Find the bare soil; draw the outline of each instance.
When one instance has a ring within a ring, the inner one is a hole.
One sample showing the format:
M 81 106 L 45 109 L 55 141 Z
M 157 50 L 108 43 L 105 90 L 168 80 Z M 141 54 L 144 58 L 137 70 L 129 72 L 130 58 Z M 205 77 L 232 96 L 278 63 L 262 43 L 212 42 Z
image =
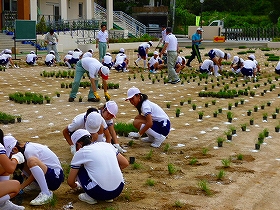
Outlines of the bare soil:
M 137 112 L 135 108 L 128 102 L 124 101 L 127 91 L 130 87 L 135 86 L 148 95 L 150 100 L 160 105 L 170 117 L 172 129 L 168 137 L 161 147 L 157 149 L 150 147 L 150 144 L 135 140 L 133 146 L 128 146 L 129 138 L 120 136 L 119 140 L 121 145 L 129 151 L 123 155 L 128 158 L 134 156 L 140 168 L 135 170 L 133 165 L 129 165 L 123 172 L 126 184 L 122 194 L 111 203 L 101 201 L 92 206 L 78 200 L 78 192 L 72 191 L 65 181 L 59 189 L 54 192 L 56 199 L 56 203 L 37 207 L 29 206 L 29 202 L 36 197 L 38 192 L 30 192 L 23 195 L 23 205 L 28 209 L 61 209 L 69 202 L 73 202 L 74 209 L 117 209 L 121 210 L 140 209 L 154 210 L 158 209 L 217 210 L 221 209 L 236 210 L 262 210 L 266 209 L 275 210 L 279 209 L 279 192 L 280 174 L 279 167 L 280 133 L 276 133 L 274 129 L 279 123 L 279 113 L 276 119 L 271 119 L 276 107 L 280 107 L 279 87 L 280 81 L 276 81 L 274 70 L 277 62 L 267 62 L 266 52 L 259 49 L 253 49 L 257 59 L 261 65 L 262 76 L 257 83 L 249 82 L 243 86 L 244 81 L 242 77 L 238 77 L 239 88 L 235 88 L 235 83 L 231 84 L 232 78 L 223 78 L 219 83 L 229 84 L 230 89 L 242 89 L 249 88 L 257 93 L 254 97 L 241 96 L 231 99 L 198 97 L 198 93 L 206 87 L 212 91 L 212 83 L 215 85 L 213 91 L 219 91 L 223 86 L 217 87 L 217 79 L 213 77 L 214 81 L 205 84 L 205 80 L 199 81 L 199 78 L 175 85 L 165 84 L 159 73 L 160 82 L 153 83 L 148 78 L 148 72 L 140 73 L 139 68 L 132 66 L 137 54 L 131 50 L 127 51 L 130 61 L 128 73 L 118 73 L 112 69 L 108 82 L 120 83 L 120 88 L 109 90 L 111 97 L 119 104 L 119 111 L 115 122 L 131 123 Z M 0 125 L 5 134 L 11 134 L 20 141 L 36 142 L 47 145 L 57 154 L 65 168 L 69 165 L 72 156 L 68 145 L 62 136 L 62 131 L 72 120 L 75 116 L 85 111 L 90 107 L 98 107 L 106 102 L 101 89 L 99 92 L 102 97 L 101 103 L 87 102 L 88 88 L 80 88 L 77 99 L 73 103 L 68 102 L 70 89 L 60 89 L 61 82 L 70 83 L 74 79 L 68 78 L 43 77 L 39 75 L 43 70 L 50 71 L 67 70 L 66 66 L 48 67 L 42 65 L 31 67 L 25 66 L 24 62 L 19 62 L 21 69 L 8 69 L 4 72 L 0 70 L 0 97 L 1 111 L 14 115 L 18 114 L 22 115 L 22 123 Z M 17 92 L 24 92 L 29 91 L 51 96 L 51 104 L 33 105 L 19 104 L 9 100 L 8 94 Z M 224 133 L 231 125 L 236 126 L 237 133 L 232 140 L 224 142 L 223 147 L 217 147 L 216 137 L 226 137 Z M 254 149 L 259 135 L 266 127 L 269 131 L 269 135 L 264 141 L 259 151 Z M 234 103 L 239 102 L 238 107 L 233 106 L 232 110 L 234 117 L 232 124 L 227 122 L 228 103 Z M 265 109 L 260 109 L 251 116 L 247 116 L 246 111 L 260 105 L 266 104 Z M 276 89 L 269 90 L 271 84 L 264 85 L 268 78 L 272 78 L 272 84 L 276 85 Z M 192 110 L 192 105 L 187 103 L 188 98 L 192 98 L 192 103 L 197 104 L 197 110 Z M 221 162 L 226 159 L 231 159 L 230 167 L 225 167 Z M 181 117 L 175 117 L 175 108 L 181 108 Z M 216 119 L 212 114 L 219 108 L 223 109 Z M 204 111 L 203 120 L 198 120 L 198 111 Z M 222 169 L 226 175 L 218 180 L 217 175 Z M 246 131 L 241 131 L 240 125 L 244 123 L 248 124 Z M 198 185 L 204 181 L 208 184 L 204 190 Z M 190 49 L 185 48 L 181 54 L 186 55 L 190 54 Z M 175 167 L 174 173 L 170 173 L 167 165 Z M 263 121 L 263 113 L 268 113 L 268 121 Z M 233 55 L 242 50 L 234 49 L 229 52 Z M 155 181 L 154 186 L 149 186 L 147 181 Z M 250 118 L 254 118 L 254 125 L 249 125 Z M 201 54 L 207 53 L 210 49 L 202 49 Z M 272 50 L 268 53 L 280 54 L 277 50 Z M 78 102 L 78 96 L 83 96 L 83 102 Z M 166 108 L 166 102 L 171 102 L 171 108 Z M 244 155 L 242 160 L 236 159 L 239 154 Z M 211 104 L 213 99 L 217 100 L 216 106 Z M 141 73 L 146 78 L 143 82 L 140 77 Z M 60 97 L 56 96 L 55 91 L 62 93 Z M 241 106 L 240 99 L 245 99 L 245 103 Z M 197 66 L 197 60 L 193 60 L 192 65 Z M 191 69 L 184 69 L 184 73 L 189 73 Z M 181 107 L 180 103 L 181 99 L 186 101 Z M 205 102 L 209 102 L 209 107 L 205 108 Z M 261 94 L 264 90 L 268 90 L 262 97 Z M 227 64 L 224 69 L 230 71 Z M 261 84 L 255 89 L 254 84 Z M 272 106 L 266 105 L 269 100 Z M 130 74 L 131 81 L 127 80 Z M 148 157 L 152 150 L 152 156 Z M 136 79 L 132 78 L 135 73 Z M 242 56 L 246 60 L 246 55 Z

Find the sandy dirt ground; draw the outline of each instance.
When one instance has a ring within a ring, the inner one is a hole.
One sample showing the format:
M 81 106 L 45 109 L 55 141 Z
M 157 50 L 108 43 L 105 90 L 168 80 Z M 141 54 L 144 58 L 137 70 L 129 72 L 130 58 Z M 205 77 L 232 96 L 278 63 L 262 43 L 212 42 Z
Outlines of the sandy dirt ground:
M 119 136 L 120 144 L 128 151 L 123 155 L 128 158 L 135 157 L 138 168 L 131 164 L 122 172 L 126 183 L 122 194 L 111 203 L 101 201 L 93 206 L 79 201 L 77 196 L 80 192 L 73 192 L 65 181 L 59 189 L 54 192 L 56 199 L 55 203 L 37 207 L 29 206 L 29 202 L 36 197 L 38 192 L 28 192 L 23 195 L 23 205 L 28 209 L 61 209 L 69 202 L 73 202 L 74 209 L 113 209 L 117 210 L 144 209 L 148 210 L 175 209 L 214 210 L 226 209 L 231 210 L 262 210 L 266 209 L 275 210 L 279 209 L 280 162 L 280 133 L 276 133 L 274 127 L 279 124 L 280 117 L 278 113 L 276 120 L 272 118 L 272 114 L 280 104 L 279 89 L 280 81 L 276 81 L 274 70 L 277 62 L 267 62 L 266 52 L 259 49 L 250 49 L 256 51 L 255 55 L 261 66 L 262 76 L 257 83 L 249 82 L 243 86 L 244 81 L 242 77 L 238 77 L 238 81 L 231 84 L 232 77 L 220 79 L 221 87 L 217 86 L 217 77 L 209 77 L 207 84 L 197 78 L 183 84 L 163 84 L 163 78 L 153 84 L 148 78 L 148 72 L 141 72 L 133 64 L 137 54 L 131 50 L 127 52 L 130 60 L 129 72 L 121 74 L 112 69 L 108 82 L 121 84 L 119 89 L 108 90 L 113 100 L 119 105 L 119 111 L 115 122 L 131 123 L 138 112 L 129 102 L 124 101 L 127 91 L 130 87 L 135 86 L 148 95 L 150 100 L 160 105 L 170 117 L 172 129 L 168 137 L 160 148 L 156 149 L 140 140 L 135 140 L 133 145 L 129 146 L 130 138 Z M 106 102 L 101 89 L 99 93 L 102 98 L 100 103 L 87 102 L 88 88 L 80 88 L 78 95 L 83 97 L 83 102 L 68 102 L 70 89 L 60 87 L 61 82 L 70 83 L 74 80 L 69 78 L 44 77 L 39 75 L 43 70 L 50 71 L 67 70 L 66 66 L 48 67 L 42 65 L 31 67 L 27 67 L 20 61 L 20 69 L 8 69 L 4 72 L 0 70 L 0 97 L 1 111 L 14 115 L 22 115 L 22 122 L 8 125 L 0 124 L 0 128 L 7 134 L 11 134 L 20 141 L 35 142 L 48 145 L 58 156 L 64 167 L 68 166 L 72 157 L 70 149 L 61 132 L 72 120 L 75 116 L 86 111 L 90 107 L 98 107 Z M 210 104 L 214 98 L 198 97 L 198 93 L 207 87 L 210 91 L 214 83 L 214 91 L 218 91 L 223 88 L 223 82 L 229 85 L 230 89 L 243 90 L 248 87 L 257 94 L 253 97 L 249 96 L 241 96 L 230 99 L 216 98 L 216 105 Z M 24 92 L 28 91 L 51 96 L 51 104 L 33 105 L 19 104 L 9 100 L 8 94 L 18 92 Z M 223 147 L 217 147 L 216 138 L 221 137 L 227 138 L 224 133 L 231 125 L 236 127 L 237 132 L 231 141 L 224 142 Z M 266 127 L 270 133 L 265 139 L 259 151 L 254 149 L 259 135 Z M 237 107 L 233 105 L 232 112 L 234 116 L 232 123 L 228 123 L 226 115 L 228 111 L 228 103 L 239 102 Z M 269 91 L 270 84 L 265 85 L 269 77 L 276 86 L 275 90 Z M 197 110 L 193 110 L 191 105 L 186 102 L 190 97 L 197 106 Z M 247 116 L 247 110 L 253 110 L 255 105 L 259 107 L 258 112 L 253 112 L 251 116 Z M 215 119 L 212 113 L 222 107 L 222 112 Z M 181 108 L 181 117 L 175 117 L 175 108 Z M 190 49 L 184 48 L 181 55 L 190 55 Z M 202 120 L 198 119 L 198 111 L 204 111 L 204 116 Z M 244 50 L 234 48 L 230 53 L 235 56 L 237 52 Z M 240 125 L 244 123 L 248 124 L 246 131 L 242 131 Z M 220 180 L 216 176 L 222 171 L 226 173 Z M 268 120 L 263 122 L 263 113 L 268 113 Z M 204 56 L 210 49 L 202 49 L 200 53 Z M 224 164 L 225 160 L 232 160 L 228 168 Z M 249 125 L 250 118 L 254 118 L 254 125 Z M 272 50 L 268 53 L 280 54 L 277 50 Z M 171 108 L 166 108 L 166 102 L 171 102 Z M 60 97 L 56 96 L 55 91 L 62 93 Z M 192 65 L 197 66 L 197 60 L 193 60 Z M 184 69 L 184 73 L 189 73 L 191 69 Z M 168 165 L 174 167 L 174 171 L 168 169 Z M 205 188 L 200 187 L 203 182 L 207 184 Z M 140 77 L 141 73 L 145 77 L 143 82 Z M 240 155 L 244 156 L 242 160 L 237 160 Z M 186 101 L 181 107 L 180 103 L 182 100 Z M 245 103 L 241 105 L 240 100 L 244 99 Z M 131 81 L 127 80 L 129 75 L 132 77 Z M 261 84 L 256 89 L 254 84 Z M 267 102 L 271 102 L 271 106 L 267 106 Z M 245 60 L 247 55 L 241 55 Z M 229 71 L 229 66 L 223 68 Z M 235 83 L 240 84 L 236 89 Z M 209 107 L 204 106 L 208 101 Z M 264 90 L 268 91 L 262 96 Z M 259 108 L 264 104 L 264 109 Z M 135 73 L 136 79 L 132 78 Z

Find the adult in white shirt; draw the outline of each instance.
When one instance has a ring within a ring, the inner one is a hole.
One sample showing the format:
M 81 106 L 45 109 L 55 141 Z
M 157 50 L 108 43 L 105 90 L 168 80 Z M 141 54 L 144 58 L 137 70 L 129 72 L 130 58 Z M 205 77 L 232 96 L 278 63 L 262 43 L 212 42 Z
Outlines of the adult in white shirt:
M 51 66 L 53 66 L 56 61 L 55 60 L 55 53 L 52 49 L 49 54 L 46 55 L 45 61 L 45 65 L 46 65 L 50 67 Z
M 101 25 L 101 30 L 97 33 L 96 42 L 96 48 L 100 49 L 99 50 L 99 61 L 102 62 L 102 60 L 105 55 L 107 50 L 107 45 L 109 50 L 109 41 L 108 32 L 106 30 L 106 25 L 104 24 Z
M 74 145 L 76 145 L 77 151 L 73 157 L 71 163 L 71 167 L 67 182 L 70 187 L 75 189 L 83 187 L 84 192 L 77 196 L 80 200 L 89 204 L 96 204 L 98 200 L 104 200 L 108 202 L 112 202 L 114 198 L 118 197 L 122 192 L 124 185 L 124 179 L 121 170 L 127 167 L 129 164 L 126 158 L 122 154 L 117 152 L 117 149 L 113 145 L 103 142 L 92 143 L 90 133 L 86 130 L 80 129 L 75 131 L 71 137 Z
M 148 62 L 148 68 L 151 73 L 156 73 L 158 69 L 162 69 L 164 66 L 163 61 L 159 58 L 158 54 L 159 55 L 158 51 L 154 51 L 153 55 Z
M 221 76 L 218 71 L 222 71 L 222 59 L 223 59 L 227 60 L 231 58 L 231 55 L 228 53 L 226 53 L 219 49 L 213 49 L 209 51 L 208 54 L 210 58 L 214 63 L 214 74 L 217 78 L 217 76 Z
M 58 35 L 53 29 L 49 29 L 51 30 L 45 35 L 45 42 L 47 45 L 47 51 L 49 55 L 50 51 L 54 51 L 56 62 L 60 62 L 60 58 L 57 48 L 58 39 Z
M 75 74 L 74 81 L 72 84 L 72 89 L 70 93 L 69 100 L 67 101 L 72 102 L 73 102 L 76 97 L 79 87 L 81 78 L 83 77 L 84 73 L 88 72 L 91 84 L 90 90 L 88 96 L 88 101 L 92 102 L 96 102 L 100 101 L 100 97 L 97 91 L 98 87 L 98 83 L 99 77 L 101 77 L 104 91 L 104 95 L 106 99 L 106 100 L 110 100 L 110 96 L 108 92 L 107 91 L 107 82 L 109 74 L 110 71 L 108 67 L 102 65 L 97 59 L 90 57 L 85 57 L 78 61 L 76 65 L 76 69 Z
M 161 28 L 162 32 L 161 30 L 161 37 L 160 42 L 164 45 L 165 44 L 166 34 L 166 25 L 162 25 Z
M 213 73 L 214 64 L 212 60 L 206 59 L 205 59 L 199 68 L 199 69 L 201 73 L 205 73 L 209 74 Z
M 168 78 L 168 82 L 172 84 L 176 84 L 181 81 L 175 70 L 175 66 L 179 50 L 177 39 L 175 35 L 173 34 L 172 33 L 172 29 L 169 27 L 167 27 L 166 30 L 166 34 L 167 34 L 164 47 L 163 48 L 161 51 L 159 56 L 161 57 L 162 54 L 166 51 L 167 51 L 167 60 Z
M 30 53 L 26 55 L 26 63 L 29 65 L 35 65 L 36 63 L 37 58 L 38 60 L 37 56 L 34 51 L 31 51 Z
M 124 48 L 120 48 L 119 52 L 116 57 L 114 62 L 114 66 L 117 71 L 119 72 L 123 71 L 121 72 L 128 72 L 127 67 L 129 60 L 128 60 L 126 55 L 125 52 Z
M 147 67 L 146 59 L 147 59 L 148 52 L 149 48 L 154 44 L 152 43 L 154 42 L 150 41 L 147 43 L 143 43 L 139 45 L 138 50 L 138 57 L 136 61 L 134 62 L 136 66 L 138 66 L 138 62 L 142 59 L 143 59 L 144 65 L 144 69 L 148 68 Z

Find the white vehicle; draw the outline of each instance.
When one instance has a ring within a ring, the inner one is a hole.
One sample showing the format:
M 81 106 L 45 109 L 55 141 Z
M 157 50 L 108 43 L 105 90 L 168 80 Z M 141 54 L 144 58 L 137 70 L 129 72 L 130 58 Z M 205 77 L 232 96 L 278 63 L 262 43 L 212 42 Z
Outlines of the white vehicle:
M 221 32 L 220 30 L 222 36 L 226 36 L 231 39 L 237 39 L 237 36 L 242 34 L 242 29 L 232 29 L 230 28 L 226 30 L 224 25 L 224 21 L 222 20 L 215 20 L 211 22 L 208 26 L 219 26 L 221 28 Z

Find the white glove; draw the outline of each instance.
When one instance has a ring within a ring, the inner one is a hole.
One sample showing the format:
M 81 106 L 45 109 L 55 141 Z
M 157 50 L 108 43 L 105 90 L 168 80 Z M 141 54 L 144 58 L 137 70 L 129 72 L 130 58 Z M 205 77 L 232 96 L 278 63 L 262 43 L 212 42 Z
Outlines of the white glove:
M 76 146 L 75 145 L 71 145 L 70 148 L 71 153 L 74 155 L 76 152 Z
M 25 160 L 23 154 L 20 152 L 17 153 L 12 155 L 11 159 L 16 159 L 19 165 L 20 164 L 21 164 L 25 162 Z
M 117 150 L 118 148 L 118 152 L 123 153 L 127 152 L 127 150 L 125 150 L 122 148 L 121 147 L 119 144 L 113 144 L 113 145 Z
M 51 45 L 54 43 L 50 42 L 47 44 Z
M 78 186 L 74 189 L 80 190 L 78 189 L 82 189 L 82 188 L 81 184 L 77 181 L 75 182 L 77 185 Z
M 140 136 L 139 132 L 129 132 L 128 137 L 133 138 L 134 138 L 138 139 Z

